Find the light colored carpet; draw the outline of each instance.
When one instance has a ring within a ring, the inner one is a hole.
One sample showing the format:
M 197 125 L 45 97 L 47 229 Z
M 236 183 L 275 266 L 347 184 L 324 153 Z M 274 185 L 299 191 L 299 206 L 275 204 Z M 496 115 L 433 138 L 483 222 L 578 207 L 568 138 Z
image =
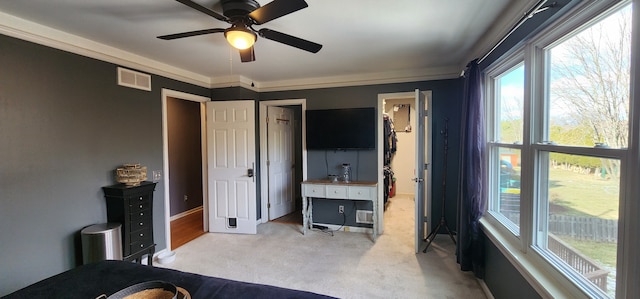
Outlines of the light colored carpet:
M 301 234 L 301 226 L 297 224 L 269 223 L 258 225 L 258 235 L 206 234 L 176 250 L 176 260 L 170 264 L 158 266 L 211 276 L 309 291 L 342 298 L 486 298 L 478 282 L 470 272 L 461 272 L 455 261 L 455 247 L 447 235 L 439 235 L 426 253 L 415 254 L 413 243 L 413 201 L 410 197 L 393 197 L 385 214 L 385 231 L 374 244 L 368 234 L 349 232 L 336 232 L 332 235 L 318 231 L 308 232 L 306 236 Z

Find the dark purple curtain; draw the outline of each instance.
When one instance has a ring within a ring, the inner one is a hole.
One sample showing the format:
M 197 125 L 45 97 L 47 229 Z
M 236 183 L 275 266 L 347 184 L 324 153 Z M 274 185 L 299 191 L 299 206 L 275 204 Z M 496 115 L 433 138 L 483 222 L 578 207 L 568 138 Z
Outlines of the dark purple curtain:
M 465 73 L 464 96 L 463 100 L 461 124 L 461 142 L 459 188 L 457 224 L 458 234 L 458 239 L 456 251 L 457 259 L 462 271 L 473 271 L 475 275 L 482 278 L 484 274 L 484 250 L 479 221 L 486 207 L 486 176 L 485 149 L 486 145 L 484 111 L 484 106 L 482 92 L 482 82 L 477 60 L 468 63 Z

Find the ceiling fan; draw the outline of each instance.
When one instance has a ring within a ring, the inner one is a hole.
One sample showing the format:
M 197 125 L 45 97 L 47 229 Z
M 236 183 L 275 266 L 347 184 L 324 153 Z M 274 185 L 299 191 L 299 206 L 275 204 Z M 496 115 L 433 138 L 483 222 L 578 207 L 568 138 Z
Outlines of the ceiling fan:
M 254 50 L 253 46 L 258 36 L 304 50 L 309 52 L 316 53 L 322 48 L 322 45 L 270 29 L 264 28 L 257 30 L 252 27 L 255 25 L 261 25 L 270 21 L 307 7 L 307 3 L 303 0 L 275 0 L 261 7 L 259 3 L 253 0 L 221 0 L 223 11 L 222 15 L 210 9 L 190 0 L 175 0 L 183 4 L 217 19 L 231 24 L 230 28 L 215 28 L 158 36 L 158 39 L 169 40 L 215 33 L 224 33 L 227 40 L 231 45 L 239 50 L 242 62 L 250 62 L 255 60 Z

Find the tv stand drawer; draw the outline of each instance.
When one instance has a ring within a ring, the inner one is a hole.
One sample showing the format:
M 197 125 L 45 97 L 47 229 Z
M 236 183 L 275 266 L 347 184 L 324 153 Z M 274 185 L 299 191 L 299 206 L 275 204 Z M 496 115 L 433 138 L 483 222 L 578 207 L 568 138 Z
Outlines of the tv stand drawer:
M 327 185 L 326 188 L 326 198 L 342 199 L 346 199 L 348 198 L 347 193 L 348 195 L 348 186 L 335 186 Z
M 326 190 L 324 185 L 303 185 L 303 194 L 305 197 L 318 198 L 324 198 L 326 195 Z

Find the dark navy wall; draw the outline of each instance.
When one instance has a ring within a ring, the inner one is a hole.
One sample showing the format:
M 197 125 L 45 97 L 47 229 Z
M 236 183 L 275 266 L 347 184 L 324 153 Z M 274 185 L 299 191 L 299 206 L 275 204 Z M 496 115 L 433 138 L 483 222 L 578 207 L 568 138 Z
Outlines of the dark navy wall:
M 0 35 L 0 254 L 0 296 L 32 283 L 76 266 L 81 262 L 79 231 L 85 226 L 106 221 L 106 206 L 101 187 L 115 183 L 113 175 L 115 169 L 124 163 L 140 163 L 148 167 L 149 171 L 163 169 L 162 141 L 162 112 L 161 89 L 166 88 L 209 97 L 210 90 L 158 76 L 152 76 L 152 92 L 117 86 L 116 65 Z M 159 182 L 154 194 L 154 237 L 158 251 L 165 248 L 164 211 L 164 186 Z
M 487 240 L 484 247 L 485 251 L 485 275 L 484 280 L 487 286 L 491 291 L 495 299 L 507 299 L 514 298 L 527 299 L 542 298 L 538 294 L 495 245 L 484 235 L 482 236 Z

